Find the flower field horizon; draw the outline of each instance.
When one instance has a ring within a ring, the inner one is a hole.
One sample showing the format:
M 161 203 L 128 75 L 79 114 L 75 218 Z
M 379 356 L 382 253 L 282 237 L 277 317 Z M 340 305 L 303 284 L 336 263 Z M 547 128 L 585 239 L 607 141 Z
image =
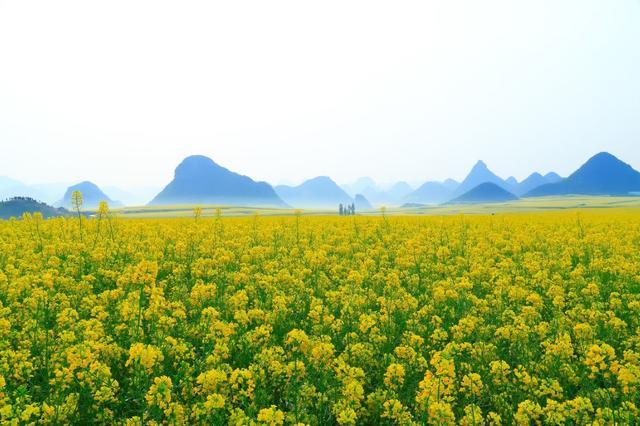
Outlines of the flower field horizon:
M 640 217 L 636 209 L 608 209 L 437 216 L 272 216 L 123 219 L 103 211 L 96 217 L 42 219 L 38 214 L 0 223 L 0 422 L 10 424 L 263 424 L 267 425 L 430 424 L 437 425 L 636 424 L 640 397 Z

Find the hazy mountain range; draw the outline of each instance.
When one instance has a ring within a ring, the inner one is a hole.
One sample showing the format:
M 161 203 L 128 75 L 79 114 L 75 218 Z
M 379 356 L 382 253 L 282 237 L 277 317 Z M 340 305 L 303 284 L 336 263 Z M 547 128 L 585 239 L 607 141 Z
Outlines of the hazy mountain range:
M 374 208 L 364 195 L 360 194 L 356 194 L 354 201 L 356 211 L 362 211 L 371 210 Z
M 596 155 L 590 159 L 581 167 L 572 174 L 568 178 L 536 187 L 527 192 L 526 196 L 562 195 L 571 194 L 602 195 L 626 195 L 640 190 L 640 174 L 630 166 L 609 153 L 604 152 Z
M 513 177 L 504 180 L 489 170 L 487 166 L 482 160 L 476 163 L 462 183 L 458 183 L 452 179 L 442 182 L 429 181 L 425 183 L 405 198 L 405 204 L 421 204 L 428 205 L 445 203 L 449 201 L 457 199 L 480 185 L 484 183 L 491 183 L 497 187 L 517 197 L 522 195 L 534 188 L 541 185 L 560 181 L 562 178 L 555 173 L 549 173 L 544 176 L 537 172 L 532 174 L 521 182 L 519 182 Z M 487 201 L 494 198 L 491 194 L 487 194 Z M 484 190 L 489 189 L 486 186 Z
M 370 177 L 363 177 L 350 184 L 344 184 L 340 186 L 351 196 L 355 198 L 358 194 L 364 197 L 370 202 L 376 205 L 396 205 L 401 204 L 404 199 L 414 189 L 406 182 L 402 181 L 389 184 L 378 184 Z
M 442 182 L 428 181 L 414 189 L 406 182 L 381 185 L 369 177 L 363 177 L 350 184 L 340 186 L 329 177 L 321 176 L 310 179 L 297 186 L 287 185 L 272 186 L 265 182 L 258 182 L 220 166 L 208 157 L 196 155 L 185 158 L 176 168 L 173 180 L 161 191 L 155 193 L 152 188 L 147 188 L 147 198 L 112 187 L 105 192 L 92 182 L 84 182 L 71 186 L 59 184 L 39 185 L 27 185 L 6 177 L 0 177 L 0 198 L 4 199 L 15 196 L 24 196 L 60 206 L 69 207 L 71 194 L 76 189 L 83 193 L 86 209 L 94 209 L 101 200 L 106 200 L 113 206 L 137 204 L 150 199 L 151 205 L 196 204 L 209 204 L 306 208 L 326 208 L 335 209 L 340 204 L 355 204 L 358 211 L 369 210 L 382 205 L 395 206 L 413 206 L 448 203 L 473 203 L 506 201 L 524 197 L 576 194 L 595 195 L 626 195 L 640 193 L 640 173 L 611 154 L 603 152 L 594 156 L 566 179 L 552 172 L 545 174 L 533 173 L 521 182 L 512 177 L 503 179 L 492 172 L 483 161 L 478 161 L 461 183 L 448 179 Z
M 69 184 L 70 183 L 53 183 L 29 185 L 14 179 L 0 175 L 0 199 L 5 199 L 17 196 L 28 197 L 39 200 L 46 203 L 52 204 L 58 201 L 64 193 Z
M 4 176 L 0 176 L 0 200 L 15 197 L 29 197 L 51 205 L 58 204 L 63 197 L 68 188 L 75 185 L 68 182 L 64 183 L 27 184 Z M 118 200 L 124 205 L 143 205 L 148 203 L 161 189 L 157 187 L 132 187 L 125 190 L 115 186 L 107 186 L 100 190 L 109 196 L 107 197 L 114 200 Z
M 452 193 L 452 198 L 458 197 L 473 189 L 483 183 L 492 183 L 508 191 L 512 190 L 511 186 L 504 180 L 489 170 L 486 164 L 482 161 L 478 161 L 473 167 L 467 176 L 455 189 Z
M 299 208 L 321 208 L 329 206 L 334 206 L 350 204 L 354 201 L 350 196 L 331 179 L 326 176 L 321 176 L 306 181 L 298 186 L 279 185 L 274 188 L 276 192 L 288 205 Z

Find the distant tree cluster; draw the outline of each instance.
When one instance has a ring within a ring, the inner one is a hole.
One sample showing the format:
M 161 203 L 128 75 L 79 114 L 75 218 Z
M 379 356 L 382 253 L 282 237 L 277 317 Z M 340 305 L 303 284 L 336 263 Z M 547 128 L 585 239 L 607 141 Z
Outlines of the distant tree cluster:
M 16 201 L 27 201 L 36 203 L 40 203 L 40 202 L 30 197 L 24 196 L 15 196 L 3 200 L 3 202 Z
M 339 215 L 344 216 L 346 216 L 355 215 L 356 211 L 354 202 L 353 204 L 347 205 L 339 204 Z

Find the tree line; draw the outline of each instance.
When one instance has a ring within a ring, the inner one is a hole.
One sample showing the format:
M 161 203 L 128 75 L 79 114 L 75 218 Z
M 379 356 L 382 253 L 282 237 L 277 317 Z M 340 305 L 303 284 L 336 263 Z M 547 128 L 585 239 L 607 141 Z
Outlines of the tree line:
M 344 205 L 341 202 L 339 205 L 339 215 L 344 216 L 355 215 L 356 211 L 355 207 L 355 203 Z

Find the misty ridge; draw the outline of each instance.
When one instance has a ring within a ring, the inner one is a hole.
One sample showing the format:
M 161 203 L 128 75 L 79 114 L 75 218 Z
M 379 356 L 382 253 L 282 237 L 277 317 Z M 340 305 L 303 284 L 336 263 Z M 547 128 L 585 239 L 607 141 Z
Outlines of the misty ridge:
M 602 152 L 593 156 L 574 172 L 564 178 L 553 172 L 543 174 L 536 172 L 519 182 L 513 177 L 503 178 L 493 173 L 485 162 L 479 160 L 460 183 L 450 178 L 442 182 L 428 181 L 416 188 L 402 181 L 383 187 L 369 177 L 363 177 L 350 184 L 340 185 L 328 176 L 317 176 L 298 185 L 271 185 L 231 171 L 205 156 L 195 155 L 186 158 L 176 167 L 173 180 L 143 204 L 151 206 L 208 205 L 239 206 L 273 208 L 318 209 L 334 210 L 341 206 L 353 206 L 358 211 L 369 211 L 385 206 L 412 208 L 435 205 L 497 203 L 515 201 L 522 198 L 575 195 L 606 196 L 640 195 L 640 173 L 612 154 Z M 85 209 L 94 211 L 102 200 L 114 208 L 132 205 L 118 199 L 87 180 L 63 189 L 58 185 L 43 185 L 29 186 L 4 176 L 0 181 L 0 199 L 27 198 L 41 203 L 48 202 L 56 208 L 70 209 L 73 191 L 81 191 Z M 37 210 L 31 203 L 24 211 Z M 47 210 L 49 215 L 55 215 L 59 210 Z M 115 193 L 126 194 L 125 190 L 116 190 Z M 16 211 L 14 200 L 11 211 Z M 57 191 L 63 194 L 52 195 Z

